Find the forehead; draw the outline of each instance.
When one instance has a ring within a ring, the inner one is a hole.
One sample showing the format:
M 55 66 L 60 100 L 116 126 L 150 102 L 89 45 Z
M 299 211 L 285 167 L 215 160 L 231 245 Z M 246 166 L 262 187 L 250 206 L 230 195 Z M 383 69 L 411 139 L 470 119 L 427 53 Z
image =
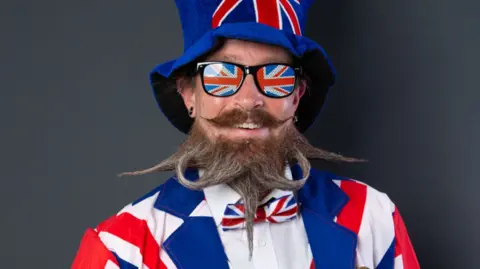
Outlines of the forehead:
M 206 60 L 213 61 L 211 60 L 227 61 L 247 65 L 257 65 L 267 63 L 292 63 L 293 57 L 287 50 L 281 47 L 277 46 L 253 42 L 234 39 L 226 39 L 222 47 L 209 56 Z

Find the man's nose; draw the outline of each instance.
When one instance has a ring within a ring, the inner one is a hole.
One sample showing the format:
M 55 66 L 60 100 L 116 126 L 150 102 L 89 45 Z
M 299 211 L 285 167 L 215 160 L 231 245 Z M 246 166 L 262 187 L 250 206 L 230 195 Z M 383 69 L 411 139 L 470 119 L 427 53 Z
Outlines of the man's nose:
M 236 106 L 240 107 L 245 110 L 250 110 L 256 108 L 260 108 L 264 106 L 264 100 L 265 96 L 260 93 L 258 88 L 255 83 L 252 75 L 247 75 L 241 87 L 238 91 L 234 96 L 234 101 Z

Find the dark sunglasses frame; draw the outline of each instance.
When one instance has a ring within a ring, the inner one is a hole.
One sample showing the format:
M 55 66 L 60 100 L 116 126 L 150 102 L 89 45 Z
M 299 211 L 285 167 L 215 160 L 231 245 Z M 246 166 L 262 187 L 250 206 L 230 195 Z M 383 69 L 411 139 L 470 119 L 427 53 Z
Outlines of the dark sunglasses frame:
M 220 61 L 212 61 L 210 62 L 198 62 L 196 68 L 195 73 L 200 73 L 201 78 L 202 86 L 205 92 L 209 95 L 222 98 L 223 97 L 230 97 L 234 95 L 239 92 L 245 80 L 247 75 L 252 74 L 255 83 L 259 92 L 265 96 L 272 98 L 278 99 L 288 97 L 294 92 L 297 85 L 297 81 L 300 76 L 304 73 L 301 67 L 295 66 L 289 64 L 281 63 L 268 63 L 260 65 L 252 66 L 248 66 L 230 62 Z M 237 88 L 237 90 L 232 94 L 224 96 L 219 96 L 209 93 L 206 88 L 204 82 L 204 69 L 211 64 L 230 64 L 235 66 L 239 68 L 243 71 L 243 76 L 241 81 Z M 263 91 L 261 86 L 257 79 L 257 72 L 262 68 L 270 65 L 282 65 L 287 66 L 293 69 L 295 74 L 294 83 L 294 90 L 287 95 L 283 96 L 273 96 L 269 95 Z

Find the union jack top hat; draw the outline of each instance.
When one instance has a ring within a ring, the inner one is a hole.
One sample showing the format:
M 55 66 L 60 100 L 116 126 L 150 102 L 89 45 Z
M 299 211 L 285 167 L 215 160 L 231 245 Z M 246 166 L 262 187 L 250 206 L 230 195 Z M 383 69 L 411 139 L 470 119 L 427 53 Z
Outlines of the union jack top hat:
M 176 72 L 185 66 L 196 61 L 200 57 L 212 51 L 215 47 L 217 38 L 226 38 L 239 39 L 280 46 L 286 49 L 297 59 L 310 81 L 307 92 L 301 99 L 297 112 L 298 120 L 296 124 L 298 131 L 303 132 L 312 124 L 322 107 L 329 89 L 335 82 L 335 71 L 322 46 L 302 35 L 305 26 L 306 14 L 310 5 L 313 0 L 175 0 L 178 9 L 182 25 L 184 42 L 184 54 L 176 59 L 158 65 L 150 72 L 150 80 L 157 103 L 165 115 L 176 128 L 185 133 L 189 132 L 193 119 L 189 117 L 187 110 L 180 95 L 167 86 L 174 82 Z

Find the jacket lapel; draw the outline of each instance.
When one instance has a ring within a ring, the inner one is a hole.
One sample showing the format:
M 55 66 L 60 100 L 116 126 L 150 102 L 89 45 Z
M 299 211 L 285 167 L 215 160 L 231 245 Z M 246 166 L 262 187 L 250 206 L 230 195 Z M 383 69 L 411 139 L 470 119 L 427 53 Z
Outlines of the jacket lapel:
M 351 231 L 336 223 L 334 218 L 348 201 L 347 195 L 332 181 L 333 175 L 313 169 L 311 169 L 309 178 L 304 186 L 298 193 L 302 217 L 314 259 L 315 268 L 342 269 L 351 269 L 355 268 L 355 263 L 357 239 L 357 235 Z M 302 173 L 299 165 L 291 166 L 293 178 L 297 179 L 302 178 Z
M 162 245 L 169 256 L 175 264 L 177 268 L 188 269 L 198 269 L 200 264 L 202 268 L 221 269 L 229 269 L 227 257 L 225 253 L 214 221 L 212 217 L 189 216 L 194 210 L 204 199 L 204 195 L 202 191 L 193 191 L 186 188 L 177 182 L 177 178 L 171 178 L 164 184 L 164 188 L 156 202 L 155 207 L 170 214 L 183 219 L 183 224 L 177 229 L 170 236 Z M 185 175 L 189 180 L 194 181 L 198 178 L 198 174 L 196 170 L 192 169 L 187 169 Z

